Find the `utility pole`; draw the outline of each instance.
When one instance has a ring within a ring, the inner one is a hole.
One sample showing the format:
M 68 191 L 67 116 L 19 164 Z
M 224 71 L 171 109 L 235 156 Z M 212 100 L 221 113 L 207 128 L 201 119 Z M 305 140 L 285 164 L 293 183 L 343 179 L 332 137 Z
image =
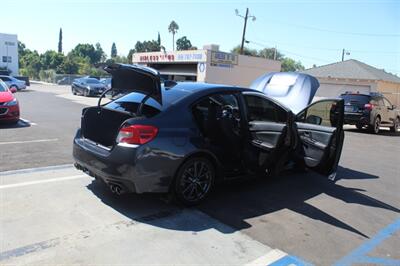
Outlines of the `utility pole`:
M 244 24 L 242 38 L 240 50 L 240 54 L 243 54 L 244 45 L 245 41 L 245 35 L 246 31 L 247 23 L 248 18 L 252 18 L 252 22 L 253 21 L 257 20 L 255 16 L 249 16 L 249 10 L 250 9 L 246 8 L 246 12 L 245 16 L 240 15 L 238 9 L 235 9 L 235 11 L 236 15 L 244 19 Z
M 274 59 L 276 62 L 277 54 L 277 48 L 275 45 L 274 52 Z
M 344 61 L 344 58 L 345 54 L 348 55 L 350 55 L 350 52 L 345 50 L 343 47 L 342 52 L 342 61 Z

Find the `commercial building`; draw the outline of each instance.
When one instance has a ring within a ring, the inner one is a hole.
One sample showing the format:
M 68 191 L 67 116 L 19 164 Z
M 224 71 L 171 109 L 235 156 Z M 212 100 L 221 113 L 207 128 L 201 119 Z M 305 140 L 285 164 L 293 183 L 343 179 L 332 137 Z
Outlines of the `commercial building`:
M 400 78 L 397 76 L 386 72 L 382 70 L 353 59 L 321 66 L 301 71 L 303 73 L 309 74 L 316 77 L 321 84 L 316 96 L 323 97 L 336 97 L 347 91 L 351 91 L 363 93 L 376 92 L 382 93 L 387 98 L 395 105 L 400 106 Z
M 17 35 L 13 34 L 8 34 L 0 33 L 0 68 L 5 68 L 11 71 L 11 75 L 18 75 L 19 70 L 18 61 L 18 42 Z
M 132 63 L 141 64 L 157 69 L 165 79 L 180 81 L 194 81 L 212 83 L 219 83 L 240 86 L 248 86 L 259 76 L 268 72 L 280 72 L 282 62 L 263 58 L 240 55 L 219 51 L 219 45 L 207 45 L 201 50 L 173 51 L 174 52 L 157 52 L 135 53 L 132 58 Z

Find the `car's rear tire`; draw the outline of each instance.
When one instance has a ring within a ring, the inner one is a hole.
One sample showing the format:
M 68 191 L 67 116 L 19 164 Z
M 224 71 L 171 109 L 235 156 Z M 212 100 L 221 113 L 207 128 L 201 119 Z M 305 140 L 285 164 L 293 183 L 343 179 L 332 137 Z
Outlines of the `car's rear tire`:
M 215 177 L 215 169 L 212 163 L 208 159 L 201 157 L 195 157 L 188 160 L 181 166 L 176 175 L 173 190 L 175 196 L 183 205 L 190 206 L 197 205 L 207 197 L 211 191 L 214 185 Z
M 75 95 L 77 95 L 77 93 L 75 89 L 74 88 L 70 89 L 72 90 L 72 94 Z
M 360 124 L 356 124 L 356 128 L 359 130 L 362 130 L 363 128 L 364 127 Z
M 371 125 L 369 129 L 370 129 L 371 133 L 378 134 L 380 129 L 381 120 L 380 117 L 376 117 L 374 121 L 373 125 Z
M 16 85 L 12 85 L 11 84 L 10 89 L 15 88 L 18 92 L 20 90 Z
M 390 127 L 391 132 L 395 132 L 395 133 L 399 131 L 400 125 L 400 119 L 399 117 L 395 117 L 397 118 L 395 119 L 393 127 Z

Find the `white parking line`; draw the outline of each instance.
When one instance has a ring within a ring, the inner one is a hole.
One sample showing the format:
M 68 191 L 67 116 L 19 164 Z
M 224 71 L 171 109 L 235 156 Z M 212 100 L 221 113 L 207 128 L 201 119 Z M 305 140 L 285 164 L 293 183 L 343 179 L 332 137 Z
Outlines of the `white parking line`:
M 271 264 L 286 256 L 287 255 L 286 253 L 282 251 L 277 249 L 273 249 L 265 255 L 260 257 L 253 261 L 245 265 L 246 266 L 266 266 Z
M 17 183 L 13 184 L 1 185 L 0 188 L 1 189 L 11 188 L 18 187 L 33 185 L 45 183 L 55 182 L 62 181 L 77 179 L 85 177 L 88 177 L 88 175 L 82 174 L 80 175 L 78 175 L 63 177 L 49 179 L 41 180 L 26 182 Z
M 0 145 L 17 144 L 30 143 L 47 142 L 58 141 L 58 139 L 56 138 L 52 139 L 44 139 L 34 140 L 20 141 L 4 142 L 0 142 Z

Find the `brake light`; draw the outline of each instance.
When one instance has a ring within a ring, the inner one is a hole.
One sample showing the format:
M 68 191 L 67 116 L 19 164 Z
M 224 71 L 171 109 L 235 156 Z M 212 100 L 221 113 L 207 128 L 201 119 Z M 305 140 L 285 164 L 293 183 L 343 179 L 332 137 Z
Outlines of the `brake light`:
M 374 109 L 374 105 L 369 103 L 368 103 L 364 105 L 364 109 L 369 110 L 369 111 L 373 109 Z
M 147 143 L 155 138 L 158 132 L 158 128 L 153 126 L 147 125 L 130 125 L 132 126 L 127 126 L 120 129 L 116 142 L 119 143 L 136 144 L 138 145 Z

